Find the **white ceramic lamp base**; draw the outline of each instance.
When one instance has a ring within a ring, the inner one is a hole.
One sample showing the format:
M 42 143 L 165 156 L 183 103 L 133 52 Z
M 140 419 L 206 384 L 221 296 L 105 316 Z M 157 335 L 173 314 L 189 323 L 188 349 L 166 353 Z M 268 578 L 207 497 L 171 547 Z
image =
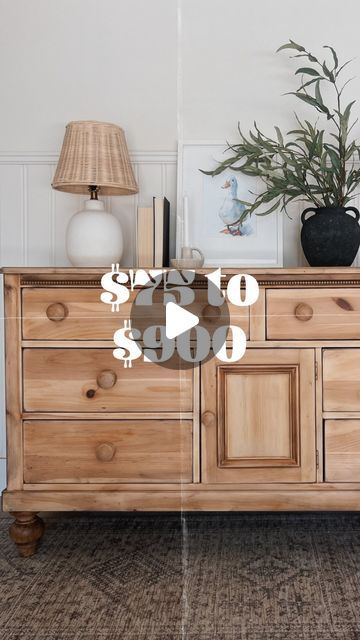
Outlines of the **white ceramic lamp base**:
M 75 214 L 71 219 L 68 225 L 66 235 L 66 245 L 68 258 L 72 265 L 77 267 L 88 266 L 100 267 L 107 266 L 120 261 L 123 251 L 123 237 L 120 222 L 113 214 L 105 211 L 103 202 L 94 199 L 90 199 L 85 201 L 83 210 Z

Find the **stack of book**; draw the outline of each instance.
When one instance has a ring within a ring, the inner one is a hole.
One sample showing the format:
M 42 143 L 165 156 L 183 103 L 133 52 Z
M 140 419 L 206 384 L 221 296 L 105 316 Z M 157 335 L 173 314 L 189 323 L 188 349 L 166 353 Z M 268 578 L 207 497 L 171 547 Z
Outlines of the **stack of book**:
M 153 197 L 153 207 L 139 207 L 137 214 L 137 267 L 163 267 L 169 266 L 169 238 L 170 216 L 170 202 L 164 197 Z

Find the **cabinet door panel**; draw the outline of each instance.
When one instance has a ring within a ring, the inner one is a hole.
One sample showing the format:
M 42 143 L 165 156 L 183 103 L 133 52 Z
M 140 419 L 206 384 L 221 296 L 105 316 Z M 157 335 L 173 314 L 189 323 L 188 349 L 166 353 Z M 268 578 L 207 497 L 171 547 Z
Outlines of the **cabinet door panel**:
M 225 365 L 213 358 L 202 367 L 202 401 L 203 411 L 202 434 L 202 477 L 204 482 L 314 482 L 316 470 L 314 376 L 314 352 L 310 349 L 253 349 L 249 348 L 240 363 Z

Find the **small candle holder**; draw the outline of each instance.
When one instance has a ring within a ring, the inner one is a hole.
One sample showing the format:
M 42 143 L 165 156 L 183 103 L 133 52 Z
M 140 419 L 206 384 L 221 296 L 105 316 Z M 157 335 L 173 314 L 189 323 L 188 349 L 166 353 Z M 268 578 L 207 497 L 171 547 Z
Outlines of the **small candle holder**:
M 193 269 L 200 268 L 203 266 L 205 258 L 201 250 L 195 247 L 185 246 L 181 248 L 181 258 L 171 260 L 171 264 L 174 268 L 181 269 L 188 268 Z M 197 253 L 199 257 L 196 257 L 196 253 Z

